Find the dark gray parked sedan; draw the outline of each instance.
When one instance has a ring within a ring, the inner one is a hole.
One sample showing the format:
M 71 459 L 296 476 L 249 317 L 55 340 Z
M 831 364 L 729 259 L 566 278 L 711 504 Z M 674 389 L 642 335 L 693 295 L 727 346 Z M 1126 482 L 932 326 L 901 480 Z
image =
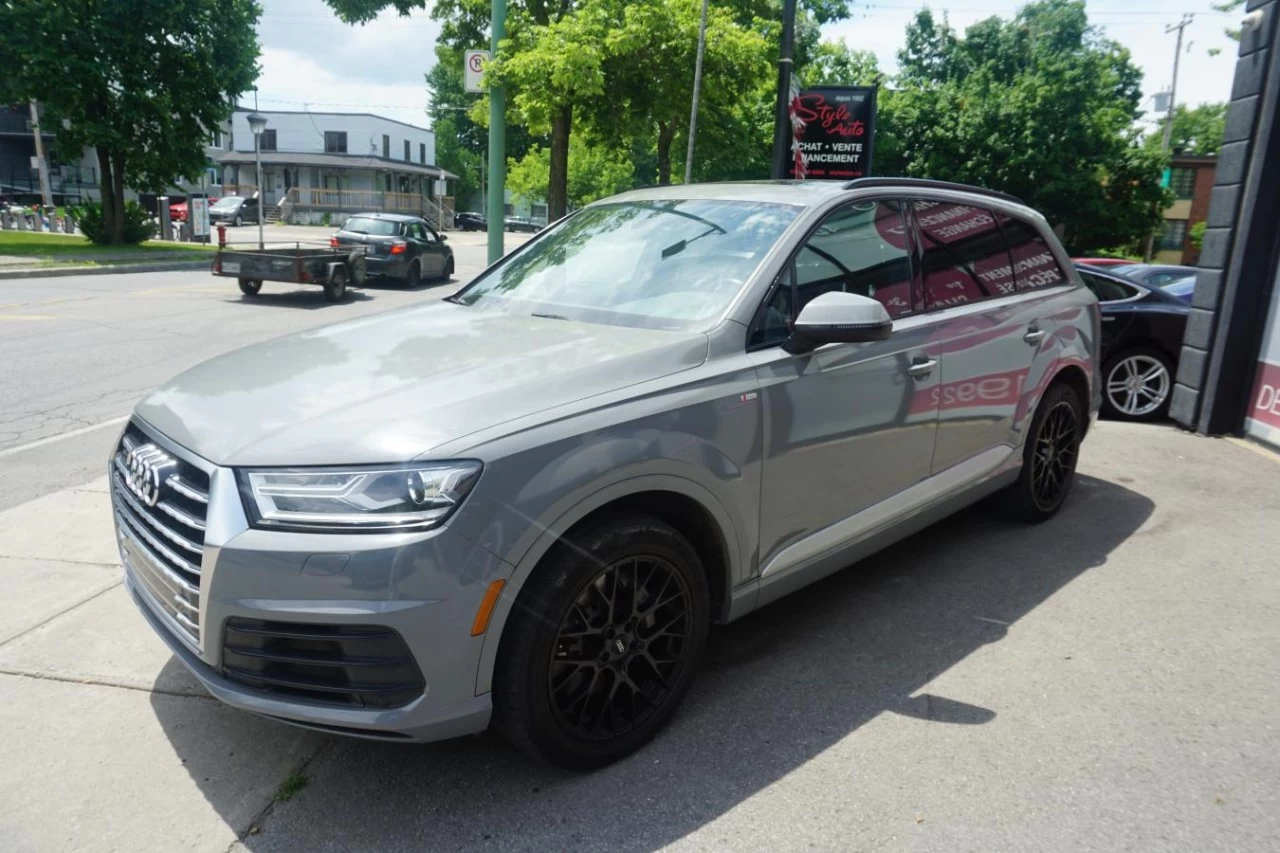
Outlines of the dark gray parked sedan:
M 454 258 L 445 236 L 437 232 L 421 217 L 384 213 L 364 213 L 349 217 L 330 242 L 333 248 L 365 247 L 368 275 L 402 280 L 411 287 L 417 286 L 422 278 L 447 279 L 454 273 Z
M 157 632 L 214 696 L 241 709 L 328 732 L 389 740 L 434 740 L 496 727 L 522 749 L 569 768 L 595 768 L 639 748 L 669 720 L 695 677 L 711 625 L 734 620 L 993 493 L 1019 518 L 1042 522 L 1059 511 L 1071 488 L 1081 442 L 1098 408 L 1099 309 L 1041 216 L 1009 197 L 933 182 L 865 178 L 854 182 L 702 184 L 635 191 L 590 205 L 527 242 L 451 297 L 262 343 L 206 362 L 162 386 L 138 406 L 109 465 L 115 522 L 129 590 Z

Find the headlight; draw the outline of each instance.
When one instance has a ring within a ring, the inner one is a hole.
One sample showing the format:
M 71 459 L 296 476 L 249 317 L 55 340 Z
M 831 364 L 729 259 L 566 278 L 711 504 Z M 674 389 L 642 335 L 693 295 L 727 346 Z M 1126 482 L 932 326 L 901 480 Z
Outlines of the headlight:
M 443 523 L 474 486 L 482 467 L 477 460 L 361 468 L 357 467 L 304 470 L 240 470 L 241 483 L 255 526 L 282 529 L 343 531 L 360 530 L 381 531 L 430 528 Z

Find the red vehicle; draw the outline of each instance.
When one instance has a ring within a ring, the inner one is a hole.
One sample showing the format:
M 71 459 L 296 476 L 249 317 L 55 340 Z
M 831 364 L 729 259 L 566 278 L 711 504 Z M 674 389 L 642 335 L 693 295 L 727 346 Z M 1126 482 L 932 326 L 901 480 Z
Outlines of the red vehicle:
M 170 212 L 171 220 L 175 222 L 185 222 L 188 218 L 188 201 L 183 201 L 170 204 Z M 220 199 L 210 196 L 209 201 L 210 206 Z
M 1073 262 L 1079 264 L 1085 264 L 1098 267 L 1104 267 L 1122 265 L 1134 263 L 1133 261 L 1121 258 L 1072 258 Z

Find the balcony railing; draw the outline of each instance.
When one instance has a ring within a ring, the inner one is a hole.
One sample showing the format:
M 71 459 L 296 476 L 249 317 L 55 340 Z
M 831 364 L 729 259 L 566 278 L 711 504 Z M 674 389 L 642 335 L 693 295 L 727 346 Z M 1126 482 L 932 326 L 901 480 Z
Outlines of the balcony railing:
M 316 188 L 291 188 L 282 201 L 282 205 L 346 211 L 366 210 L 421 215 L 428 206 L 428 200 L 422 194 L 363 190 Z

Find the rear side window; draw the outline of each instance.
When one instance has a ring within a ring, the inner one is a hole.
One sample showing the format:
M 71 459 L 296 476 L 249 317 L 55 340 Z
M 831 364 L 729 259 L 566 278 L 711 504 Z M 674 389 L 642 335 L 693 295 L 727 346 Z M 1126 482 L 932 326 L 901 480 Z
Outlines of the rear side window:
M 927 307 L 932 310 L 960 306 L 1014 293 L 1016 289 L 1011 258 L 1002 235 L 1001 223 L 990 210 L 963 204 L 918 200 L 913 203 L 923 251 L 923 277 Z
M 1013 218 L 1007 218 L 1004 223 L 1005 234 L 1013 261 L 1017 290 L 1022 291 L 1050 287 L 1067 283 L 1068 278 L 1057 262 L 1051 250 L 1036 228 L 1029 224 Z
M 1100 302 L 1109 302 L 1127 299 L 1137 294 L 1137 290 L 1129 286 L 1108 278 L 1080 270 L 1079 273 L 1086 286 L 1091 290 Z

